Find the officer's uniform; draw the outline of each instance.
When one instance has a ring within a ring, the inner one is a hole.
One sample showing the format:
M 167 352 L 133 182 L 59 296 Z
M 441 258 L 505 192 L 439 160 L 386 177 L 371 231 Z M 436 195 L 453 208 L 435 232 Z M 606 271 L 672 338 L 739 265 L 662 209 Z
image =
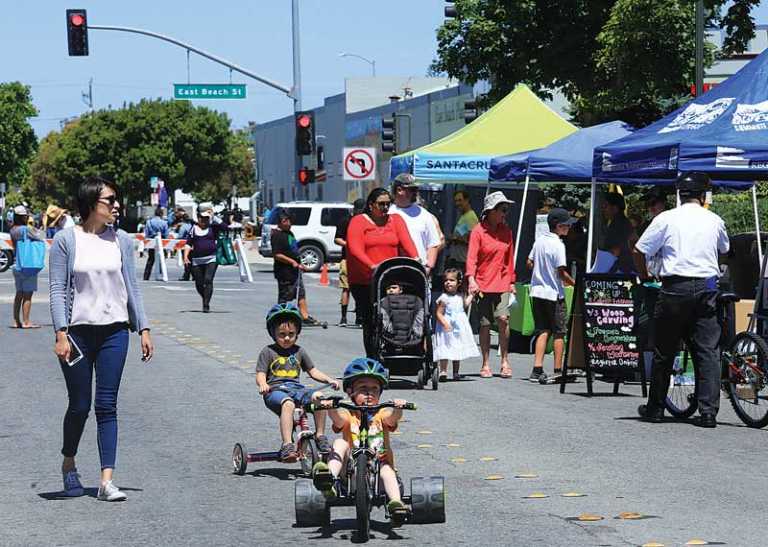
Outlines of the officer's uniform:
M 719 274 L 718 253 L 726 253 L 729 249 L 729 241 L 724 222 L 720 217 L 696 203 L 686 203 L 675 209 L 663 212 L 655 217 L 636 245 L 636 249 L 647 257 L 658 255 L 660 262 L 661 291 L 655 309 L 655 339 L 654 358 L 647 409 L 648 414 L 663 412 L 674 360 L 680 349 L 680 340 L 685 340 L 696 364 L 697 395 L 700 414 L 716 416 L 719 406 L 720 369 L 718 348 L 721 331 L 717 318 L 717 282 Z

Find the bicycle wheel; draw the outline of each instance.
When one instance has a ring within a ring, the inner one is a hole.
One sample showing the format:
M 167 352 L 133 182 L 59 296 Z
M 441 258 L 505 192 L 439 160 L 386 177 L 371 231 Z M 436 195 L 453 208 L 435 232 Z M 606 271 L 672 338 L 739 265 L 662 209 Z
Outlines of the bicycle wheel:
M 319 454 L 314 436 L 305 435 L 307 436 L 300 436 L 297 445 L 299 457 L 302 473 L 307 476 L 311 476 L 312 469 L 315 463 L 320 460 Z
M 748 427 L 761 428 L 768 425 L 768 391 L 766 387 L 766 366 L 768 362 L 768 346 L 762 338 L 754 333 L 748 331 L 737 334 L 727 351 L 723 352 L 722 359 L 725 370 L 724 376 L 729 397 L 734 410 L 739 417 Z
M 690 417 L 696 412 L 698 405 L 695 390 L 695 379 L 691 374 L 693 371 L 693 362 L 686 351 L 682 360 L 676 361 L 670 379 L 670 384 L 665 402 L 665 406 L 668 412 L 676 418 L 685 419 Z
M 359 541 L 368 541 L 370 533 L 370 501 L 368 463 L 365 453 L 361 452 L 358 456 L 355 465 L 355 486 L 356 490 L 355 495 L 355 502 Z

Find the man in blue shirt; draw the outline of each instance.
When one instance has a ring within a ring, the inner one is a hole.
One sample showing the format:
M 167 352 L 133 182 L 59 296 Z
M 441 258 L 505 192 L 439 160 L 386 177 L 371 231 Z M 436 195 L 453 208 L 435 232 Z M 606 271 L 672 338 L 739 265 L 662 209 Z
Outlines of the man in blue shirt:
M 168 238 L 169 231 L 168 224 L 164 219 L 165 211 L 162 207 L 158 207 L 155 211 L 155 216 L 148 220 L 144 229 L 144 233 L 146 240 L 146 244 L 149 244 L 159 233 L 163 239 Z M 147 248 L 148 258 L 145 266 L 143 278 L 145 281 L 149 280 L 155 260 L 155 254 L 157 249 L 153 248 Z

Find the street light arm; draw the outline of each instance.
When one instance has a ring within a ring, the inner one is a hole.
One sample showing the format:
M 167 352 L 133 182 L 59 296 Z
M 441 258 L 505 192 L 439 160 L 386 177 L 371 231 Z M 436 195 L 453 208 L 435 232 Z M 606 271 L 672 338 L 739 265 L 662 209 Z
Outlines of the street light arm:
M 161 34 L 141 29 L 115 26 L 92 25 L 88 24 L 88 29 L 118 31 L 141 34 L 172 43 L 222 65 L 284 93 L 290 98 L 294 98 L 292 89 L 281 84 L 260 76 L 248 70 L 226 60 L 191 45 Z

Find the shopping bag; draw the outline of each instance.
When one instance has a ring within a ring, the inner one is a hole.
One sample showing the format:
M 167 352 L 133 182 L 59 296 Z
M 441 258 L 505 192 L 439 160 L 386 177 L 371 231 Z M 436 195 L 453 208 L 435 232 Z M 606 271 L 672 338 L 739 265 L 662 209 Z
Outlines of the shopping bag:
M 26 274 L 37 274 L 44 268 L 46 247 L 45 243 L 41 241 L 34 241 L 27 238 L 27 228 L 23 227 L 24 239 L 16 242 L 16 251 L 15 268 L 20 271 Z
M 220 234 L 217 239 L 216 244 L 216 259 L 218 264 L 224 266 L 237 264 L 237 258 L 233 247 L 231 238 L 228 235 Z

